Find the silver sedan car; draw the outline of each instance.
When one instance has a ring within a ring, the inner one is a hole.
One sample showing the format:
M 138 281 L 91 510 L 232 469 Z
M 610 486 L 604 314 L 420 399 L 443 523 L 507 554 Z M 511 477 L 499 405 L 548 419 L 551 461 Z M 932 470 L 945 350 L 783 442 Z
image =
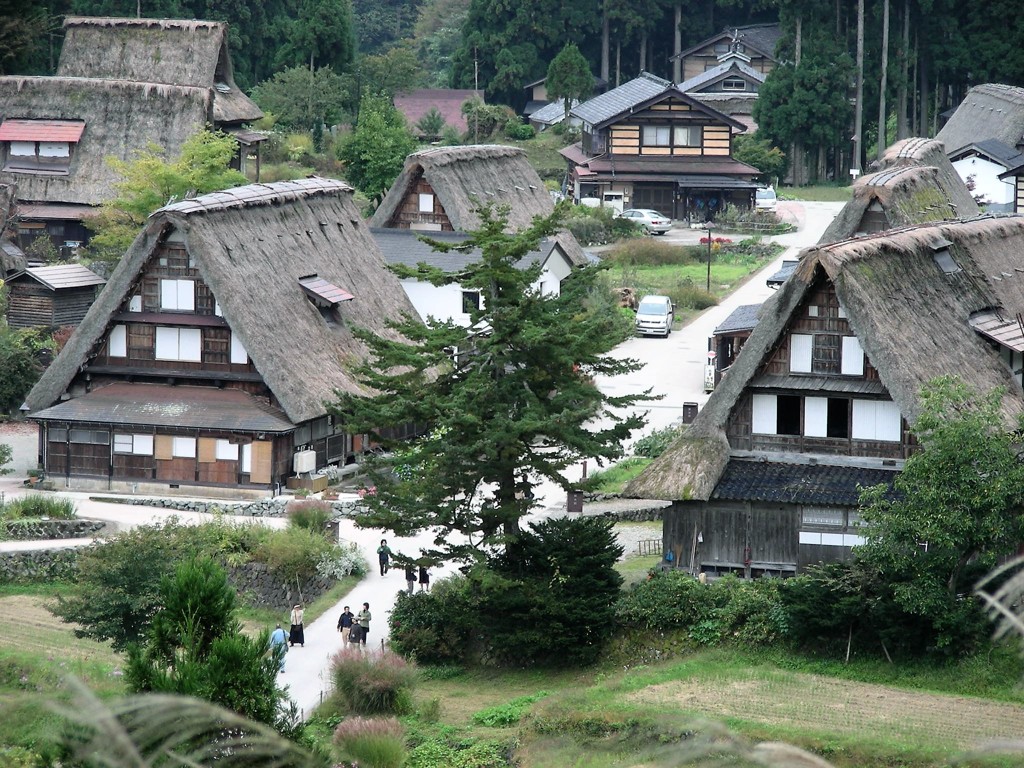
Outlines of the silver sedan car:
M 619 216 L 642 226 L 651 234 L 663 235 L 670 230 L 672 226 L 670 218 L 654 210 L 648 209 L 626 209 Z

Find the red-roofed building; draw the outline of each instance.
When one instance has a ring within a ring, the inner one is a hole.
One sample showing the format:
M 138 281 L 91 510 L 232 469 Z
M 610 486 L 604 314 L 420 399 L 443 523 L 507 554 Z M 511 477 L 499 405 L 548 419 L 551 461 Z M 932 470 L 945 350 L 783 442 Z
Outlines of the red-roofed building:
M 461 110 L 463 102 L 474 97 L 483 98 L 483 92 L 470 89 L 419 89 L 394 95 L 394 105 L 404 116 L 410 128 L 416 133 L 416 124 L 435 107 L 441 115 L 446 125 L 454 128 L 462 135 L 469 130 Z

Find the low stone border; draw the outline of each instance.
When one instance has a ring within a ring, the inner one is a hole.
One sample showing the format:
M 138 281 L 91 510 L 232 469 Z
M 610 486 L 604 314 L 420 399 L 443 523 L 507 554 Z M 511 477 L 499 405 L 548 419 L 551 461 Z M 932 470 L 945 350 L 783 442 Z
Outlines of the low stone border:
M 89 498 L 95 501 L 133 505 L 149 506 L 187 512 L 211 513 L 258 517 L 279 517 L 285 514 L 286 507 L 291 498 L 277 497 L 248 502 L 235 503 L 219 501 L 190 500 L 171 498 L 151 498 L 105 497 L 96 496 Z M 355 517 L 363 508 L 359 500 L 329 501 L 336 515 L 340 517 Z
M 93 535 L 103 530 L 106 526 L 105 522 L 85 519 L 61 520 L 52 520 L 30 519 L 5 521 L 0 529 L 0 538 L 22 541 L 27 540 L 57 540 L 62 539 L 85 538 Z

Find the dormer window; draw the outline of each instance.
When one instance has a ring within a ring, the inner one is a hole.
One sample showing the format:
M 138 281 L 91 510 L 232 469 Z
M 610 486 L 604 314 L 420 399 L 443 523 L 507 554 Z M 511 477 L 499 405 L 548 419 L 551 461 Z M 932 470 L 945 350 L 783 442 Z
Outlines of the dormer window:
M 746 91 L 746 81 L 741 78 L 726 78 L 722 83 L 722 87 L 724 91 Z
M 298 278 L 299 284 L 311 303 L 318 308 L 323 317 L 331 323 L 335 320 L 335 310 L 340 303 L 355 299 L 354 295 L 315 274 Z
M 940 238 L 931 245 L 933 253 L 933 258 L 935 262 L 943 272 L 948 275 L 959 273 L 962 269 L 953 257 L 949 249 L 952 243 L 944 238 Z
M 65 175 L 69 173 L 71 157 L 75 146 L 79 141 L 84 130 L 84 121 L 24 120 L 7 119 L 0 126 L 0 144 L 4 152 L 4 171 L 15 173 Z

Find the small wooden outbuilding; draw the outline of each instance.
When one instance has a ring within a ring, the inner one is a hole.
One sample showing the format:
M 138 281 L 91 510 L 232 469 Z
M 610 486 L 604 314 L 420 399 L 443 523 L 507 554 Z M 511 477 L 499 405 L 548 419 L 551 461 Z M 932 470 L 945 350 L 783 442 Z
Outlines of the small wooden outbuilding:
M 29 267 L 8 279 L 9 292 L 7 317 L 10 327 L 21 328 L 75 326 L 79 324 L 94 301 L 100 288 L 105 284 L 105 280 L 84 266 L 76 264 Z

